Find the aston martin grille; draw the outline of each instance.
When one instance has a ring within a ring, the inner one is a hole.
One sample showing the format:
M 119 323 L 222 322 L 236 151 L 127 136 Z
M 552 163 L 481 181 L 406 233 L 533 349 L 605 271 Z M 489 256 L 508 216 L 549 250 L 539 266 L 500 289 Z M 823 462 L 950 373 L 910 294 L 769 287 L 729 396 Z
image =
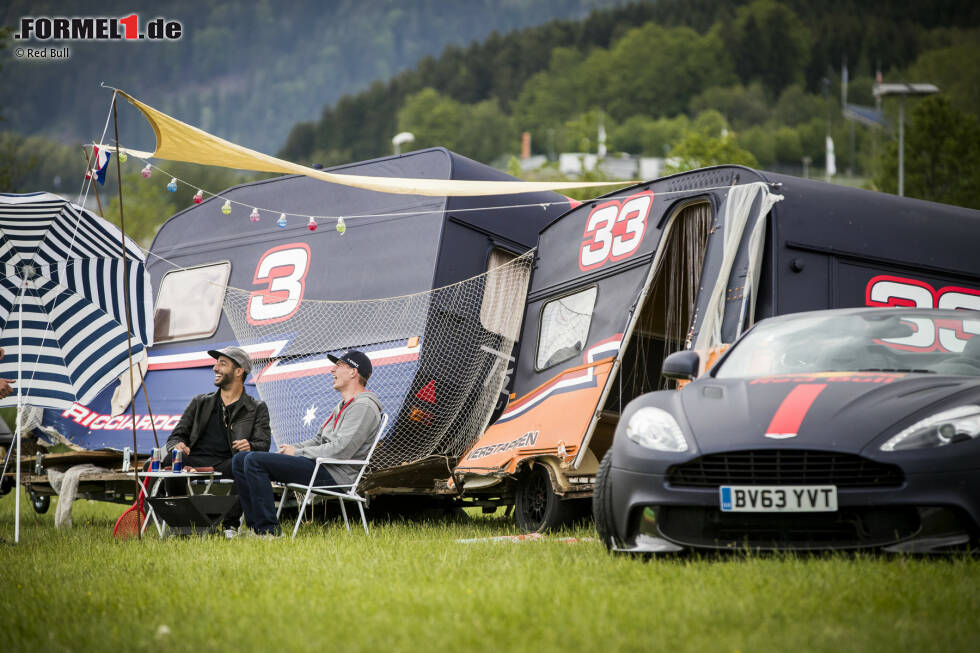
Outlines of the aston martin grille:
M 668 482 L 675 486 L 696 487 L 716 487 L 722 485 L 779 485 L 783 484 L 832 485 L 839 487 L 898 487 L 904 482 L 904 475 L 900 467 L 880 463 L 852 454 L 806 450 L 748 450 L 706 455 L 684 464 L 672 467 L 668 471 Z

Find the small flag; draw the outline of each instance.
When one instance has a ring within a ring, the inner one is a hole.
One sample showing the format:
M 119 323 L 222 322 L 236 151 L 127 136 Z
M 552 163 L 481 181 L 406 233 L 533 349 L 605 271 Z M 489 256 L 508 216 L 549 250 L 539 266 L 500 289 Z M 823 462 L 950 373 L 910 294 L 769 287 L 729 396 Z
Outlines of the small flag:
M 104 147 L 94 146 L 94 170 L 98 181 L 100 185 L 104 185 L 106 172 L 111 153 L 107 151 Z

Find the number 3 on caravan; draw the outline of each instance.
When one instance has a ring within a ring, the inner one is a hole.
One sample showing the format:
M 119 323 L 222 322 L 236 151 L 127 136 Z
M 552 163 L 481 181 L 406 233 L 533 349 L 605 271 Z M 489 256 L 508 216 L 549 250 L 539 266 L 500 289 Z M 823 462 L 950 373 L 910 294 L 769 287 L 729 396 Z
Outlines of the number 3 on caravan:
M 252 284 L 265 286 L 262 290 L 253 291 L 250 296 L 247 311 L 247 320 L 254 325 L 269 324 L 286 320 L 294 314 L 300 305 L 305 289 L 305 278 L 309 267 L 310 257 L 310 248 L 304 243 L 290 243 L 270 249 L 261 256 L 256 268 Z
M 580 251 L 579 266 L 583 271 L 597 268 L 608 260 L 615 261 L 627 258 L 636 252 L 644 235 L 654 193 L 647 191 L 621 200 L 614 200 L 600 204 L 591 211 L 588 217 Z

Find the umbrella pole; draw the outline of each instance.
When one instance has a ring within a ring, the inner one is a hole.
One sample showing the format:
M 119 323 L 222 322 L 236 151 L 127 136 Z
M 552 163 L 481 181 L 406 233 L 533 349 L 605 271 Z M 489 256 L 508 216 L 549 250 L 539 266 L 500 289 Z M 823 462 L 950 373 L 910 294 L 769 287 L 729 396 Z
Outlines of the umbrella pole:
M 117 106 L 116 102 L 117 92 L 113 91 L 112 110 L 116 151 L 116 160 L 120 218 L 121 248 L 125 292 L 123 294 L 126 317 L 127 335 L 127 343 L 129 358 L 128 372 L 129 376 L 129 388 L 134 391 L 132 365 L 132 335 L 131 314 L 129 296 L 129 275 L 126 256 L 125 229 L 123 206 L 121 169 L 119 158 L 119 147 Z M 137 537 L 141 540 L 143 519 L 141 505 L 139 499 L 140 484 L 136 430 L 135 391 L 130 399 L 132 421 L 133 456 L 137 464 L 133 465 L 134 476 L 137 486 L 137 497 L 136 502 L 139 528 L 137 528 Z
M 24 290 L 27 283 L 26 279 L 22 277 L 21 282 L 20 296 L 18 304 L 18 359 L 17 382 L 17 410 L 15 424 L 16 454 L 16 461 L 15 476 L 16 480 L 15 503 L 15 526 L 14 543 L 19 543 L 20 494 L 21 478 L 21 450 L 22 406 L 22 358 L 23 300 Z

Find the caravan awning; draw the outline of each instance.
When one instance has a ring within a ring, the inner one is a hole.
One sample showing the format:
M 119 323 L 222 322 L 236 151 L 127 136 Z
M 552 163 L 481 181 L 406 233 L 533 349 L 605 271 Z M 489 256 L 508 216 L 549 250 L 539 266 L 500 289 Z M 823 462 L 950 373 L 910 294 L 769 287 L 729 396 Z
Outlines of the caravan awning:
M 157 148 L 152 153 L 130 150 L 124 150 L 140 159 L 154 158 L 253 171 L 303 175 L 329 182 L 387 193 L 434 196 L 462 196 L 505 195 L 531 192 L 554 191 L 601 186 L 620 186 L 637 182 L 628 181 L 608 182 L 544 182 L 451 180 L 379 177 L 331 173 L 283 160 L 240 146 L 180 121 L 145 104 L 121 90 L 113 89 L 144 114 L 155 132 Z

